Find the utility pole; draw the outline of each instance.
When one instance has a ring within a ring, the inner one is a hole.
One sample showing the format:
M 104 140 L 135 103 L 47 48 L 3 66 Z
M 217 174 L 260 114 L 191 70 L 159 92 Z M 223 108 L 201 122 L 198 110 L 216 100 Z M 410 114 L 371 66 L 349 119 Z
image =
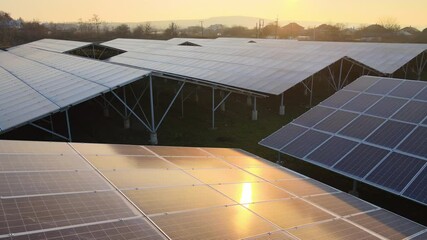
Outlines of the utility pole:
M 203 25 L 203 21 L 200 21 L 201 25 L 201 33 L 202 39 L 204 36 L 204 30 Z

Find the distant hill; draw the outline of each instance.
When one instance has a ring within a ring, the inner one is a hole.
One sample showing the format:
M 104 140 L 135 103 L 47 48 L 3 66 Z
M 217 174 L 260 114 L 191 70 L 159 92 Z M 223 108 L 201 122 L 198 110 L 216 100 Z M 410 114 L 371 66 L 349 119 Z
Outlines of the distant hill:
M 151 25 L 159 29 L 164 29 L 168 27 L 171 22 L 175 22 L 178 26 L 182 28 L 186 28 L 190 26 L 200 26 L 200 21 L 204 21 L 203 22 L 204 27 L 208 27 L 215 24 L 222 24 L 226 26 L 230 27 L 238 25 L 254 29 L 260 18 L 255 17 L 237 16 L 225 16 L 223 17 L 214 17 L 206 19 L 177 20 L 153 21 L 149 21 Z M 298 21 L 299 24 L 306 27 L 309 26 L 313 26 L 321 24 L 320 22 Z M 144 24 L 147 22 L 124 22 L 132 28 L 136 27 L 140 24 Z M 290 20 L 279 20 L 279 25 L 283 26 L 292 22 L 294 22 Z M 264 25 L 275 22 L 275 19 L 264 19 Z M 109 23 L 109 25 L 113 27 L 124 23 Z

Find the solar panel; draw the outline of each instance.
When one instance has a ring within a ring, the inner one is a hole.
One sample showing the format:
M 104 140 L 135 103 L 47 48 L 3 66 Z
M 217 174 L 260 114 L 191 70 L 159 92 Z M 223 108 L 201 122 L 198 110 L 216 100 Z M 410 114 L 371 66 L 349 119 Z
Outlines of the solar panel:
M 183 187 L 146 189 L 125 191 L 124 192 L 138 207 L 148 214 L 169 213 L 179 211 L 212 207 L 229 205 L 234 204 L 234 202 L 211 188 L 206 186 L 181 186 Z
M 112 57 L 108 61 L 175 75 L 182 76 L 187 78 L 201 80 L 236 88 L 277 95 L 283 92 L 346 56 L 338 52 L 324 52 L 320 53 L 303 51 L 295 52 L 284 49 L 275 49 L 275 51 L 265 51 L 257 48 L 247 47 L 231 49 L 223 46 L 204 45 L 203 47 L 195 46 L 178 46 L 167 41 L 150 41 L 130 39 L 116 39 L 101 44 L 107 46 L 122 49 L 128 52 Z
M 62 192 L 63 193 L 70 192 L 89 191 L 110 190 L 111 188 L 103 179 L 99 177 L 97 173 L 93 171 L 61 171 L 59 172 L 16 172 L 0 173 L 0 196 L 3 197 L 13 196 L 46 194 Z
M 159 239 L 163 236 L 152 224 L 141 218 L 141 214 L 120 194 L 85 160 L 67 143 L 11 141 L 1 140 L 0 145 L 0 213 L 0 238 L 21 239 L 68 239 L 81 238 L 102 239 L 106 237 L 117 239 L 142 239 L 138 234 L 146 234 L 146 239 Z
M 150 72 L 111 64 L 91 59 L 87 59 L 60 53 L 47 51 L 22 45 L 7 52 L 0 52 L 0 76 L 2 80 L 0 84 L 0 132 L 26 124 L 87 100 L 116 88 L 140 79 Z
M 7 50 L 11 50 L 22 47 L 30 47 L 32 48 L 61 53 L 68 52 L 73 50 L 91 45 L 92 43 L 87 42 L 73 41 L 66 40 L 48 39 L 43 39 L 36 41 L 25 44 L 10 48 Z
M 158 224 L 158 226 L 166 232 L 167 235 L 173 239 L 238 239 L 261 234 L 271 231 L 277 230 L 277 228 L 273 226 L 247 209 L 241 206 L 231 206 L 229 207 L 225 207 L 209 209 L 205 209 L 193 212 L 184 212 L 180 213 L 156 216 L 151 218 Z
M 356 214 L 361 212 L 365 212 L 377 209 L 379 208 L 375 206 L 357 198 L 351 195 L 342 193 L 335 193 L 333 194 L 324 194 L 315 196 L 311 196 L 307 197 L 307 200 L 331 212 L 340 216 L 346 216 Z
M 317 235 L 332 239 L 341 239 L 345 237 L 361 237 L 365 238 L 395 236 L 408 237 L 414 235 L 422 235 L 427 228 L 397 215 L 384 211 L 366 225 L 359 224 L 359 216 L 365 217 L 380 208 L 314 180 L 239 149 L 142 146 L 36 142 L 0 141 L 0 167 L 2 161 L 9 162 L 0 173 L 0 208 L 4 214 L 0 214 L 0 238 L 14 239 L 214 239 L 311 239 Z M 31 156 L 18 161 L 18 167 L 10 168 L 11 155 L 19 157 Z M 423 180 L 413 179 L 416 188 Z M 408 194 L 419 190 L 407 188 Z M 394 229 L 393 236 L 388 229 Z M 74 165 L 70 161 L 81 162 Z M 58 157 L 57 163 L 51 160 Z M 48 163 L 55 166 L 47 167 Z
M 357 227 L 352 224 L 342 220 L 332 221 L 324 222 L 301 228 L 297 228 L 289 230 L 293 235 L 301 239 L 368 239 L 378 239 L 378 238 Z
M 135 216 L 135 213 L 127 206 L 122 198 L 120 198 L 116 192 L 100 192 L 98 193 L 86 193 L 46 196 L 42 196 L 2 199 L 0 203 L 3 213 L 0 217 L 0 222 L 8 224 L 1 224 L 0 232 L 0 236 L 4 234 L 24 232 L 74 225 L 85 224 L 113 219 L 117 219 Z
M 281 228 L 288 229 L 294 227 L 325 220 L 331 219 L 335 218 L 333 216 L 306 202 L 299 199 L 289 199 L 277 201 L 249 204 L 248 208 L 266 219 L 281 227 Z
M 427 199 L 419 193 L 424 191 L 422 187 L 413 183 L 416 176 L 424 184 L 425 180 L 418 175 L 426 163 L 427 149 L 427 104 L 422 95 L 426 92 L 427 82 L 363 76 L 326 100 L 319 105 L 283 127 L 277 132 L 262 140 L 260 144 L 285 154 L 290 155 L 358 180 L 427 205 Z M 292 131 L 294 125 L 306 131 Z M 410 187 L 418 189 L 415 191 L 403 192 Z
M 411 222 L 406 219 L 400 217 L 390 212 L 381 209 L 376 211 L 365 213 L 359 215 L 348 217 L 349 220 L 385 237 L 388 239 L 401 239 L 414 235 L 424 228 L 423 227 L 411 224 Z
M 406 185 L 413 179 L 426 163 L 426 161 L 416 158 L 397 153 L 393 153 L 385 158 L 383 162 L 373 171 L 366 177 L 368 181 L 393 190 L 397 192 L 401 192 Z
M 153 228 L 149 222 L 142 218 L 133 218 L 135 219 L 120 220 L 112 222 L 83 226 L 62 229 L 24 235 L 14 236 L 10 239 L 19 240 L 42 240 L 46 239 L 55 240 L 78 239 L 104 239 L 127 240 L 150 240 L 167 239 Z
M 319 184 L 319 183 L 313 180 L 309 179 L 291 179 L 293 180 L 289 180 L 277 181 L 273 183 L 274 185 L 291 193 L 301 197 L 306 196 L 322 194 L 336 192 L 336 190 L 323 184 Z

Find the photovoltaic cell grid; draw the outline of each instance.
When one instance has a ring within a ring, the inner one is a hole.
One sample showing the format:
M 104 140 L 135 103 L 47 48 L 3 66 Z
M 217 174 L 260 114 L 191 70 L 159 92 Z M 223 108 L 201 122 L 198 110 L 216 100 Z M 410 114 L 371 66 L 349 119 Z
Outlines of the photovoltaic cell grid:
M 261 158 L 238 149 L 137 146 L 104 144 L 52 143 L 9 141 L 0 141 L 0 161 L 11 162 L 10 155 L 37 157 L 35 163 L 29 163 L 32 158 L 23 158 L 16 169 L 8 167 L 1 172 L 4 179 L 15 174 L 23 182 L 34 181 L 27 186 L 16 181 L 0 185 L 1 192 L 12 193 L 18 196 L 8 196 L 0 198 L 0 207 L 5 214 L 0 216 L 0 237 L 15 239 L 157 239 L 165 238 L 149 221 L 154 222 L 170 239 L 312 239 L 320 235 L 328 239 L 341 239 L 345 238 L 372 239 L 388 236 L 412 237 L 422 234 L 427 228 L 309 178 L 271 163 Z M 62 191 L 54 193 L 59 185 L 64 184 L 70 174 L 83 174 L 83 178 L 90 173 L 95 174 L 93 179 L 84 179 L 79 190 L 77 186 L 80 177 L 70 181 Z M 352 217 L 364 214 L 370 216 L 372 223 L 360 227 Z M 45 160 L 59 168 L 46 167 L 43 156 L 50 156 Z M 118 187 L 130 202 L 126 201 L 113 187 Z M 148 218 L 143 217 L 130 204 L 136 205 Z M 106 179 L 112 184 L 109 189 L 103 189 Z M 72 160 L 78 164 L 71 165 L 69 155 L 79 157 Z M 54 163 L 49 159 L 58 155 L 58 163 Z M 34 189 L 43 189 L 38 192 L 30 192 Z M 29 169 L 25 169 L 27 160 Z M 41 174 L 47 174 L 43 180 Z M 56 173 L 64 173 L 63 177 Z M 48 146 L 55 145 L 56 149 Z
M 159 239 L 164 238 L 155 227 L 150 223 L 124 198 L 86 161 L 67 143 L 8 141 L 0 141 L 0 238 L 15 239 L 122 239 Z M 112 146 L 110 152 L 119 147 Z
M 356 179 L 418 202 L 427 205 L 427 140 L 427 82 L 363 76 L 290 123 L 260 142 L 262 145 Z

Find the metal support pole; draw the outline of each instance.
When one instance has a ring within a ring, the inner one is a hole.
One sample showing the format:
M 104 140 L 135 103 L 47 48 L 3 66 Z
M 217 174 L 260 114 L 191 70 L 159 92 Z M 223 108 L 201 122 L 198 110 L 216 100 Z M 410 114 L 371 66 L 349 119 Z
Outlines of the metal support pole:
M 130 119 L 128 113 L 127 106 L 126 108 L 127 103 L 126 94 L 126 89 L 124 85 L 123 88 L 123 100 L 125 104 L 124 109 L 124 129 L 129 129 L 130 127 Z
M 70 123 L 68 111 L 68 110 L 69 109 L 65 110 L 66 118 L 68 133 L 69 142 L 72 142 L 71 128 Z
M 247 106 L 252 106 L 252 101 L 251 96 L 248 96 L 247 99 Z
M 278 152 L 278 157 L 276 163 L 280 165 L 282 165 L 281 162 L 282 164 L 281 158 L 281 154 L 282 153 Z
M 418 69 L 417 78 L 419 81 L 421 78 L 422 72 L 425 66 L 424 59 L 424 53 L 426 52 L 423 52 L 421 56 L 421 59 L 419 67 L 417 65 Z
M 51 131 L 54 132 L 54 128 L 52 115 L 50 115 L 50 119 Z M 54 135 L 52 133 L 52 139 Z
M 285 115 L 285 111 L 284 98 L 284 93 L 282 93 L 281 96 L 281 101 L 279 109 L 279 115 L 283 116 Z
M 315 75 L 311 76 L 311 84 L 310 89 L 311 87 L 310 94 L 310 109 L 313 105 L 313 97 L 314 81 L 314 76 Z
M 199 86 L 197 86 L 195 92 L 195 102 L 198 103 L 199 101 L 199 97 L 198 92 Z
M 157 134 L 155 124 L 155 114 L 154 105 L 153 86 L 152 77 L 151 73 L 149 77 L 150 95 L 150 99 L 151 117 L 151 127 L 152 127 L 150 135 L 150 142 L 155 145 L 159 144 L 158 143 Z
M 225 101 L 223 101 L 220 106 L 220 110 L 223 112 L 225 112 Z M 220 95 L 221 99 L 224 99 L 224 92 L 222 91 L 220 91 Z
M 254 95 L 253 100 L 253 105 L 252 116 L 252 120 L 255 121 L 258 119 L 258 114 L 256 106 L 256 99 L 257 99 Z
M 104 101 L 103 113 L 104 117 L 109 117 L 110 115 L 110 114 L 107 101 L 105 97 L 103 97 Z
M 338 89 L 336 90 L 340 90 L 341 89 L 342 79 L 342 75 L 343 63 L 343 59 L 341 59 L 340 66 L 340 70 L 339 74 L 338 85 L 337 84 Z
M 181 93 L 181 117 L 184 118 L 184 103 L 185 99 L 184 98 L 184 88 Z
M 353 180 L 352 187 L 352 189 L 349 193 L 355 196 L 358 196 L 359 194 L 357 190 L 357 182 L 358 184 L 357 180 Z
M 215 90 L 212 86 L 212 129 L 215 129 Z

